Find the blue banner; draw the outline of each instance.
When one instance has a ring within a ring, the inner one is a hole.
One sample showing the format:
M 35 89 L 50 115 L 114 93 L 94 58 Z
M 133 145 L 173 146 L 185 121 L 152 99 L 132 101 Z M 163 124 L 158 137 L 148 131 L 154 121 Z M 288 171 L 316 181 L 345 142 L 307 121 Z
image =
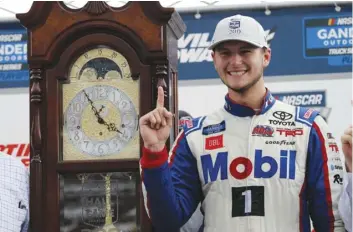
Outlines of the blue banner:
M 327 58 L 329 65 L 341 66 L 346 65 L 352 66 L 352 35 L 353 31 L 352 24 L 352 16 L 347 14 L 345 17 L 344 15 L 338 16 L 332 16 L 304 18 L 303 23 L 304 45 L 304 57 L 308 59 L 312 58 L 316 59 L 321 58 Z
M 0 27 L 0 88 L 17 87 L 28 87 L 29 83 L 29 73 L 27 59 L 27 31 L 18 24 L 1 24 Z
M 348 3 L 340 3 L 341 11 L 336 13 L 333 6 L 315 6 L 315 10 L 311 7 L 299 7 L 293 8 L 271 9 L 271 15 L 265 15 L 263 9 L 249 10 L 236 10 L 216 12 L 201 12 L 201 18 L 196 20 L 193 13 L 179 13 L 187 26 L 187 30 L 178 42 L 178 73 L 179 80 L 208 79 L 218 78 L 212 60 L 211 53 L 208 49 L 217 23 L 223 18 L 238 14 L 248 15 L 258 20 L 264 27 L 272 52 L 272 58 L 269 66 L 265 71 L 265 78 L 272 76 L 281 76 L 328 73 L 352 72 L 352 4 Z M 21 25 L 13 23 L 2 23 L 0 27 L 0 88 L 17 87 L 27 87 L 29 83 L 29 74 L 27 60 L 27 32 Z
M 201 13 L 201 19 L 195 19 L 194 13 L 180 13 L 187 27 L 187 32 L 178 40 L 178 55 L 179 63 L 178 67 L 179 75 L 179 80 L 202 79 L 206 79 L 219 78 L 212 62 L 211 52 L 206 48 L 210 45 L 216 25 L 222 18 L 237 14 L 241 14 L 253 17 L 263 25 L 266 33 L 268 42 L 272 51 L 272 58 L 269 66 L 265 71 L 265 76 L 274 76 L 348 72 L 352 72 L 352 4 L 348 3 L 341 6 L 341 12 L 336 12 L 334 7 L 316 6 L 314 11 L 312 7 L 305 7 L 274 9 L 271 10 L 271 15 L 267 16 L 264 14 L 264 10 L 237 10 L 218 12 L 209 12 Z

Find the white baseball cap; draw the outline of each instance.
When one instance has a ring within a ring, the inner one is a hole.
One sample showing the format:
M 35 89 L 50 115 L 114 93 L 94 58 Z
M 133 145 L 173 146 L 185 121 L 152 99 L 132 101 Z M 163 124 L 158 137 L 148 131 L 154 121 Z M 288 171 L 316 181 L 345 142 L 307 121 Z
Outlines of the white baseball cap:
M 269 48 L 266 40 L 266 36 L 263 28 L 260 23 L 253 18 L 245 16 L 239 14 L 234 16 L 233 16 L 222 19 L 217 25 L 214 34 L 213 39 L 209 48 L 211 50 L 218 45 L 223 42 L 228 41 L 235 40 L 247 42 L 254 45 L 258 47 L 264 47 Z

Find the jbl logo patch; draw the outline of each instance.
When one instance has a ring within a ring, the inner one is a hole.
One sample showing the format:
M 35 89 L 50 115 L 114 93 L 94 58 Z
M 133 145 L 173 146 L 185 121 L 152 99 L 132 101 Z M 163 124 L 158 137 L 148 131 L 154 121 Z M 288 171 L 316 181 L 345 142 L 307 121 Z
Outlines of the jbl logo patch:
M 206 138 L 206 142 L 205 147 L 206 150 L 211 150 L 221 148 L 223 147 L 223 135 L 217 135 L 219 136 L 215 136 Z

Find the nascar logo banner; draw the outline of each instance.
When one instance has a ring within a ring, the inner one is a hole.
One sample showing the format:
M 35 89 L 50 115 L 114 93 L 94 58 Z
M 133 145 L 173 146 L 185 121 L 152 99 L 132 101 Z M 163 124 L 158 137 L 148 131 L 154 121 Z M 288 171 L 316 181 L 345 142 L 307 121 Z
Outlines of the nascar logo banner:
M 308 59 L 311 58 L 327 58 L 329 65 L 339 66 L 346 65 L 352 65 L 352 39 L 353 35 L 352 20 L 352 16 L 346 15 L 348 16 L 338 16 L 334 17 L 330 16 L 324 17 L 306 18 L 303 20 L 304 38 L 304 57 Z

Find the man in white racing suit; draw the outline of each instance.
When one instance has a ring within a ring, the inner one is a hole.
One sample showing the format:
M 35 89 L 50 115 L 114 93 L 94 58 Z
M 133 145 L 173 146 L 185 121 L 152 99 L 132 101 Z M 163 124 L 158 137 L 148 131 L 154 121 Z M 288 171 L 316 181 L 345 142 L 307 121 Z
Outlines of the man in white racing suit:
M 156 231 L 167 232 L 177 231 L 191 216 L 201 201 L 204 218 L 204 232 L 310 232 L 310 217 L 316 232 L 344 231 L 344 226 L 337 209 L 343 181 L 343 170 L 337 144 L 325 121 L 315 110 L 292 106 L 274 99 L 264 83 L 263 71 L 270 63 L 271 51 L 266 42 L 265 34 L 261 25 L 252 18 L 240 15 L 236 15 L 220 20 L 215 30 L 213 43 L 210 47 L 215 67 L 222 81 L 228 88 L 224 106 L 209 115 L 195 119 L 178 135 L 169 155 L 165 146 L 172 124 L 172 114 L 164 108 L 164 97 L 162 87 L 158 88 L 157 108 L 140 118 L 140 133 L 144 142 L 143 155 L 141 159 L 141 171 L 146 208 Z

